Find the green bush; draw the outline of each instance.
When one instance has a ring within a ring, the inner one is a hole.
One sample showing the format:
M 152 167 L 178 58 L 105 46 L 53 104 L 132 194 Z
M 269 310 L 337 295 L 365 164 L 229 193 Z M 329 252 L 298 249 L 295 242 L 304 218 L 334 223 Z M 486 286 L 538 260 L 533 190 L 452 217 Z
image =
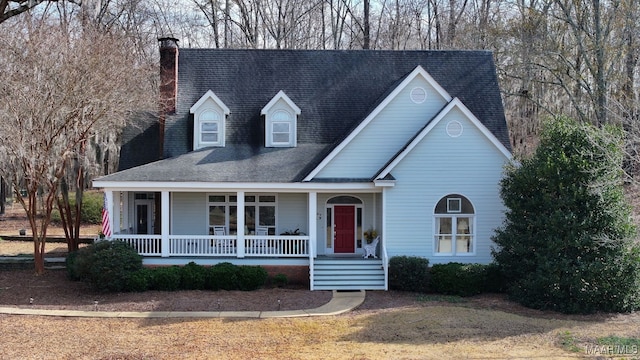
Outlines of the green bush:
M 506 283 L 504 273 L 503 275 L 502 270 L 496 263 L 492 263 L 485 266 L 485 272 L 486 276 L 485 289 L 486 292 L 498 293 L 502 293 L 506 291 Z
M 170 266 L 166 267 L 161 267 L 153 268 L 151 272 L 150 283 L 149 288 L 153 290 L 166 291 L 175 291 L 180 289 L 181 281 L 181 272 L 180 267 L 176 266 Z
M 89 247 L 86 247 L 70 253 L 66 256 L 65 262 L 67 273 L 69 279 L 75 281 L 79 281 L 84 280 L 88 278 L 89 270 Z
M 239 288 L 238 273 L 238 267 L 228 262 L 224 262 L 215 265 L 209 268 L 206 284 L 206 289 L 217 290 L 235 290 Z
M 205 285 L 207 274 L 207 269 L 204 267 L 193 262 L 191 262 L 186 265 L 180 268 L 181 283 L 180 285 L 181 289 L 190 290 L 201 290 L 205 289 Z
M 271 282 L 274 286 L 279 287 L 285 287 L 288 283 L 288 279 L 286 275 L 281 273 L 278 273 L 280 274 L 276 274 L 271 280 Z
M 391 257 L 389 264 L 389 285 L 391 289 L 395 290 L 421 292 L 427 292 L 429 283 L 429 263 L 428 259 L 419 257 L 401 256 Z
M 469 296 L 480 294 L 485 291 L 486 281 L 486 266 L 479 264 L 465 264 L 452 262 L 445 264 L 436 264 L 431 267 L 430 272 L 430 287 L 433 292 L 446 295 Z
M 572 313 L 579 313 L 632 311 L 640 308 L 640 287 L 639 244 L 635 242 L 636 231 L 631 221 L 629 208 L 624 198 L 622 165 L 623 159 L 621 130 L 610 127 L 600 128 L 566 119 L 556 119 L 543 127 L 538 148 L 532 156 L 508 167 L 501 182 L 501 198 L 507 208 L 504 225 L 496 231 L 493 240 L 497 247 L 492 252 L 496 263 L 501 269 L 507 283 L 507 292 L 511 298 L 528 307 Z
M 237 273 L 238 279 L 238 289 L 245 291 L 249 291 L 256 290 L 264 286 L 268 278 L 268 274 L 266 270 L 262 267 L 258 266 L 240 266 Z
M 87 224 L 101 224 L 102 218 L 103 200 L 104 202 L 103 193 L 91 191 L 83 193 L 83 200 L 81 214 L 81 222 Z M 51 220 L 57 223 L 62 222 L 58 208 L 54 208 L 51 215 Z M 72 206 L 75 206 L 75 197 L 72 192 L 69 199 Z
M 89 270 L 88 279 L 95 289 L 100 291 L 113 292 L 126 291 L 125 287 L 131 274 L 142 269 L 142 258 L 137 251 L 126 243 L 119 241 L 102 241 L 88 246 L 93 250 L 89 257 Z
M 123 291 L 134 292 L 143 292 L 149 289 L 152 277 L 152 269 L 143 268 L 135 272 L 132 272 L 127 279 Z

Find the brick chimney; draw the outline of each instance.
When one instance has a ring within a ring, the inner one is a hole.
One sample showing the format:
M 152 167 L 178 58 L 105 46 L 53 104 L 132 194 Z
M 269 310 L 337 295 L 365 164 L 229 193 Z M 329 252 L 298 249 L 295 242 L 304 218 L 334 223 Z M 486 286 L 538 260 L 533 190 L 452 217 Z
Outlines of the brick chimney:
M 166 114 L 174 114 L 176 109 L 177 81 L 178 51 L 178 40 L 170 37 L 164 37 L 158 39 L 160 47 L 160 92 L 161 110 Z
M 171 37 L 158 38 L 159 43 L 160 65 L 160 79 L 159 100 L 160 104 L 159 121 L 159 150 L 158 159 L 164 159 L 164 144 L 165 124 L 167 116 L 175 114 L 176 108 L 178 65 L 178 40 Z

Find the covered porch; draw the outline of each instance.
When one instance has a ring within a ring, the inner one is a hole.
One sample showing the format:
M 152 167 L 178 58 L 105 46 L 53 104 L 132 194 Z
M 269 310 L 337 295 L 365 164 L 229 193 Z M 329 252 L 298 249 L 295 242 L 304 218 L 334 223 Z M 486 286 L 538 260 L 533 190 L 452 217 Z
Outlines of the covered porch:
M 122 240 L 133 246 L 149 265 L 179 265 L 192 261 L 205 265 L 227 262 L 238 264 L 274 266 L 308 266 L 311 289 L 386 289 L 386 254 L 384 241 L 380 241 L 375 252 L 378 257 L 362 264 L 365 244 L 364 231 L 374 228 L 384 238 L 381 188 L 362 184 L 338 191 L 326 189 L 292 189 L 289 183 L 289 189 L 252 189 L 229 191 L 209 189 L 143 189 L 105 188 L 105 199 L 113 234 L 107 240 Z M 368 281 L 361 283 L 357 279 L 375 274 L 375 285 Z M 327 259 L 331 260 L 331 270 L 327 273 Z M 336 218 L 341 211 L 347 213 L 340 219 Z

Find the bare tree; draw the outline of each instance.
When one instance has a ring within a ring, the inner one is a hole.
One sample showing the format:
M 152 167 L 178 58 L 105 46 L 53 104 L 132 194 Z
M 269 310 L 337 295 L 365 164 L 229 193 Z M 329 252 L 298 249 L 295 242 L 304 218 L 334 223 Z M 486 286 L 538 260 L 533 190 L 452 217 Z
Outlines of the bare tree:
M 1 23 L 13 17 L 29 11 L 35 8 L 39 5 L 43 3 L 55 3 L 60 2 L 57 0 L 0 0 L 0 23 Z M 82 0 L 67 0 L 67 2 L 79 5 L 82 3 Z
M 0 161 L 4 165 L 1 169 L 8 178 L 17 200 L 26 211 L 33 236 L 36 274 L 44 273 L 44 254 L 48 227 L 57 192 L 70 163 L 83 158 L 87 143 L 96 139 L 100 135 L 122 127 L 132 111 L 148 108 L 155 98 L 146 92 L 149 68 L 138 62 L 126 44 L 126 38 L 87 28 L 81 30 L 55 25 L 27 22 L 22 32 L 15 32 L 13 37 L 0 40 L 3 51 L 0 55 L 0 68 L 5 77 L 0 87 Z

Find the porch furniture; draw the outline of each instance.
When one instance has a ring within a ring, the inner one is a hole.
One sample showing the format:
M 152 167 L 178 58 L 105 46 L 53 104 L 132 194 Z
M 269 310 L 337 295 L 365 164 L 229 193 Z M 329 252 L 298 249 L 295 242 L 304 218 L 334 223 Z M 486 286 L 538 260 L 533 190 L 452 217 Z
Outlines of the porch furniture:
M 213 226 L 214 232 L 213 234 L 216 235 L 226 235 L 226 227 L 224 226 Z
M 256 235 L 261 235 L 265 236 L 268 235 L 268 229 L 267 227 L 259 226 L 257 227 L 256 228 Z
M 364 245 L 363 248 L 365 252 L 364 258 L 369 258 L 369 256 L 372 256 L 377 259 L 376 251 L 379 240 L 380 237 L 378 235 L 371 243 L 367 244 Z

